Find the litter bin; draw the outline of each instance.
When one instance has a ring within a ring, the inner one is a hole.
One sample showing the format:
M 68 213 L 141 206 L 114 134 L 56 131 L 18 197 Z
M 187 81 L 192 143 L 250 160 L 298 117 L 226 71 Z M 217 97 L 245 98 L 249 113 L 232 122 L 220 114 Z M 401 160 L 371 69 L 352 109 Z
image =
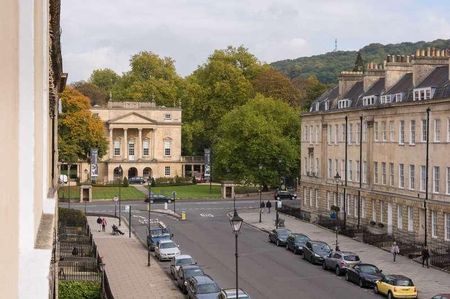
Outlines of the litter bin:
M 183 211 L 181 213 L 181 220 L 186 220 L 186 213 L 187 212 Z

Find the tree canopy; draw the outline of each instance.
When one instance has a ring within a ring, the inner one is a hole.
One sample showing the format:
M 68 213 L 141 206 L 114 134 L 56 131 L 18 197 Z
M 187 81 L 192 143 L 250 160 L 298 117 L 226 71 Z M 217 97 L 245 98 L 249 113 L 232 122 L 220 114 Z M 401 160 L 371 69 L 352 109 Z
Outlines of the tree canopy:
M 91 108 L 88 98 L 72 87 L 68 86 L 61 95 L 63 110 L 58 121 L 58 140 L 59 156 L 61 161 L 74 162 L 87 159 L 91 148 L 98 148 L 100 157 L 106 153 L 107 147 L 107 141 L 105 137 L 105 133 L 102 121 L 98 117 L 93 115 L 89 109 Z
M 218 129 L 218 136 L 214 144 L 213 151 L 214 156 L 213 163 L 214 176 L 232 179 L 249 183 L 259 183 L 265 185 L 277 184 L 281 176 L 297 175 L 299 167 L 299 141 L 300 122 L 298 110 L 291 107 L 286 103 L 258 94 L 255 98 L 250 100 L 245 104 L 230 111 L 221 120 Z

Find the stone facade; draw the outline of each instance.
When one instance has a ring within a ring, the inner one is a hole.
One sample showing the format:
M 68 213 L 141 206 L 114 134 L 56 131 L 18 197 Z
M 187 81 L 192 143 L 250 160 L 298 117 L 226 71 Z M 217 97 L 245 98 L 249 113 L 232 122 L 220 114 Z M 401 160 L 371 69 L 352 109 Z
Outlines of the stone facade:
M 99 175 L 96 181 L 103 182 L 111 182 L 119 177 L 117 171 L 120 165 L 123 170 L 123 176 L 128 178 L 138 176 L 146 178 L 151 177 L 155 178 L 166 177 L 184 176 L 184 160 L 181 155 L 181 136 L 182 112 L 180 108 L 173 108 L 157 107 L 154 103 L 144 102 L 109 102 L 107 108 L 95 107 L 91 109 L 92 113 L 100 118 L 105 123 L 105 135 L 108 139 L 108 151 L 99 164 Z M 81 181 L 87 180 L 89 173 L 89 164 L 85 162 L 79 165 Z
M 420 242 L 424 242 L 426 234 L 428 242 L 439 241 L 450 242 L 450 114 L 449 60 L 448 51 L 429 49 L 414 56 L 390 56 L 383 65 L 369 64 L 365 73 L 347 72 L 341 74 L 339 85 L 327 92 L 312 103 L 311 111 L 302 114 L 301 173 L 300 193 L 303 208 L 315 215 L 329 215 L 331 206 L 340 206 L 340 219 L 346 219 L 348 226 L 367 225 L 371 222 L 381 223 L 386 233 L 401 236 L 408 235 Z M 427 111 L 429 107 L 429 153 L 428 186 L 426 180 Z M 337 181 L 337 173 L 341 179 Z

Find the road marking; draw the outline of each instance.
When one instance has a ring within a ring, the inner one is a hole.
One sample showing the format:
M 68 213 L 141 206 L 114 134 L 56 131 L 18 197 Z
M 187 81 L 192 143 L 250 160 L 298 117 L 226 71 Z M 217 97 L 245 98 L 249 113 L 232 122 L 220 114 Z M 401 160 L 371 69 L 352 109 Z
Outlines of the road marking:
M 207 217 L 212 218 L 215 216 L 213 214 L 205 213 L 200 213 L 201 218 L 202 217 Z

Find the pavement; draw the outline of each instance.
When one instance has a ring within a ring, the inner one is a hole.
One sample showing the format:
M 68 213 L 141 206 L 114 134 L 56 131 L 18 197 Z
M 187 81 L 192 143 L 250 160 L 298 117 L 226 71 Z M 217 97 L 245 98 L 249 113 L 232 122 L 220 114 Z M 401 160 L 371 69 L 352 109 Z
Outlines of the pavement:
M 423 299 L 430 298 L 438 293 L 450 293 L 450 274 L 444 272 L 433 268 L 424 268 L 418 263 L 406 257 L 398 256 L 395 264 L 390 253 L 377 247 L 357 241 L 345 236 L 339 235 L 338 243 L 341 250 L 348 250 L 357 253 L 363 262 L 365 262 L 377 265 L 386 274 L 401 274 L 410 277 L 417 287 L 419 294 L 419 298 Z M 322 228 L 314 224 L 304 222 L 288 215 L 280 214 L 280 218 L 285 219 L 285 227 L 294 232 L 303 233 L 309 236 L 310 238 L 327 242 L 330 246 L 335 247 L 336 239 L 335 233 L 327 229 Z M 259 223 L 259 210 L 253 212 L 239 212 L 239 216 L 243 218 L 246 223 L 262 230 L 267 231 L 274 229 L 275 217 L 276 213 L 273 210 L 271 214 L 262 213 L 262 223 Z
M 116 236 L 111 234 L 113 224 L 118 225 L 118 219 L 114 218 L 106 218 L 108 223 L 106 232 L 98 232 L 98 225 L 96 222 L 97 217 L 87 217 L 99 253 L 105 264 L 105 269 L 112 293 L 116 299 L 127 298 L 184 298 L 181 293 L 163 269 L 152 256 L 151 259 L 151 266 L 147 267 L 147 250 L 132 232 L 131 238 L 128 237 L 128 227 L 123 220 L 120 229 L 126 234 Z

